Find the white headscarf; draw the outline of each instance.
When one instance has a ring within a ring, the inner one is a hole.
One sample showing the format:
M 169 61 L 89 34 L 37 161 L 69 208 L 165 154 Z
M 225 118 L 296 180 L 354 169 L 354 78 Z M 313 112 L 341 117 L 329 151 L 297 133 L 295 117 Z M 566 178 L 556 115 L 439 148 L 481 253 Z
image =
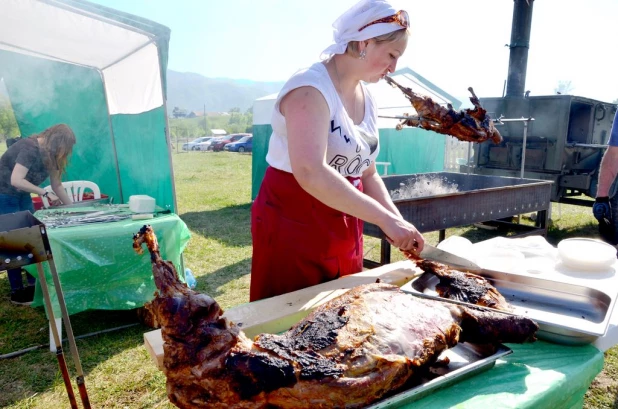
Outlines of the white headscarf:
M 397 12 L 389 2 L 385 0 L 361 0 L 341 15 L 333 24 L 333 35 L 334 43 L 325 49 L 322 53 L 322 58 L 325 59 L 335 54 L 344 54 L 350 41 L 362 41 L 402 29 L 401 25 L 390 23 L 380 23 L 371 25 L 359 32 L 359 28 L 378 19 L 393 15 Z

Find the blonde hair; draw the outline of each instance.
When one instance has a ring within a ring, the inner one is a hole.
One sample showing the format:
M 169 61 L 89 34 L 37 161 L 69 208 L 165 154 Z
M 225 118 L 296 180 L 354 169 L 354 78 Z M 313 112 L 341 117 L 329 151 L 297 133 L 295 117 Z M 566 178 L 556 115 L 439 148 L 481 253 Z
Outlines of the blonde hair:
M 69 157 L 76 142 L 75 135 L 69 126 L 65 124 L 58 124 L 47 129 L 37 135 L 33 135 L 34 138 L 40 138 L 41 142 L 40 146 L 42 153 L 44 165 L 51 174 L 53 172 L 60 176 L 65 172 Z
M 379 36 L 372 38 L 377 44 L 387 42 L 394 42 L 399 40 L 405 36 L 407 36 L 410 34 L 409 29 L 403 28 L 398 30 Z M 347 46 L 346 53 L 347 53 L 355 57 L 359 57 L 360 53 L 359 49 L 359 45 L 360 41 L 350 41 Z

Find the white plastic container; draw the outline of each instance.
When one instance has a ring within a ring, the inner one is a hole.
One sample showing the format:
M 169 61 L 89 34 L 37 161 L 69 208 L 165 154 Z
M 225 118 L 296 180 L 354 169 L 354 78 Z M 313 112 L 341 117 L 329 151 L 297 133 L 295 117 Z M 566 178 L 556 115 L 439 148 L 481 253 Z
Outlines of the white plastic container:
M 149 196 L 145 195 L 133 195 L 129 197 L 129 208 L 132 212 L 139 213 L 153 213 L 155 209 L 155 199 Z
M 617 249 L 614 247 L 600 240 L 587 238 L 571 238 L 560 241 L 557 246 L 562 263 L 566 266 L 582 272 L 590 271 L 607 270 L 617 262 Z

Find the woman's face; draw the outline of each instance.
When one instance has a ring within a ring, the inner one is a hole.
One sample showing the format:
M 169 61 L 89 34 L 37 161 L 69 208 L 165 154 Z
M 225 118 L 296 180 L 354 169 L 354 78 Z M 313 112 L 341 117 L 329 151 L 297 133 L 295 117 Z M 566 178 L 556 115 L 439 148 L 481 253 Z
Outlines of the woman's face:
M 405 51 L 408 40 L 408 36 L 404 36 L 396 41 L 376 43 L 375 40 L 370 40 L 366 48 L 366 59 L 367 73 L 364 80 L 371 83 L 375 83 L 386 75 L 395 71 L 398 60 Z

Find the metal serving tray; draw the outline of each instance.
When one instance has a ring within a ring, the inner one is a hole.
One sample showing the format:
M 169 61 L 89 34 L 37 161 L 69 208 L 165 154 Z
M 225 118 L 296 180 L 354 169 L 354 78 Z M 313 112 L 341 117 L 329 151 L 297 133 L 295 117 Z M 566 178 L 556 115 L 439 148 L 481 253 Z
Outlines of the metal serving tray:
M 93 199 L 81 201 L 77 201 L 70 204 L 66 204 L 54 206 L 44 210 L 53 210 L 71 208 L 75 208 L 87 206 L 105 205 L 110 203 L 110 197 L 105 197 L 107 198 Z
M 616 298 L 616 294 L 609 295 L 601 291 L 583 286 L 483 269 L 473 272 L 489 280 L 514 308 L 512 314 L 527 316 L 539 324 L 538 338 L 561 344 L 576 345 L 591 343 L 606 333 Z M 434 289 L 440 280 L 432 273 L 425 273 L 401 287 L 402 291 L 421 297 L 465 305 L 472 304 L 440 298 Z
M 497 345 L 497 350 L 489 356 L 473 344 L 465 343 L 460 343 L 454 347 L 445 351 L 441 354 L 440 358 L 447 357 L 451 361 L 447 366 L 436 369 L 438 376 L 430 380 L 424 380 L 418 385 L 393 395 L 367 407 L 371 409 L 394 407 L 420 399 L 436 389 L 442 388 L 492 368 L 495 364 L 496 360 L 512 353 L 511 349 L 501 344 Z

